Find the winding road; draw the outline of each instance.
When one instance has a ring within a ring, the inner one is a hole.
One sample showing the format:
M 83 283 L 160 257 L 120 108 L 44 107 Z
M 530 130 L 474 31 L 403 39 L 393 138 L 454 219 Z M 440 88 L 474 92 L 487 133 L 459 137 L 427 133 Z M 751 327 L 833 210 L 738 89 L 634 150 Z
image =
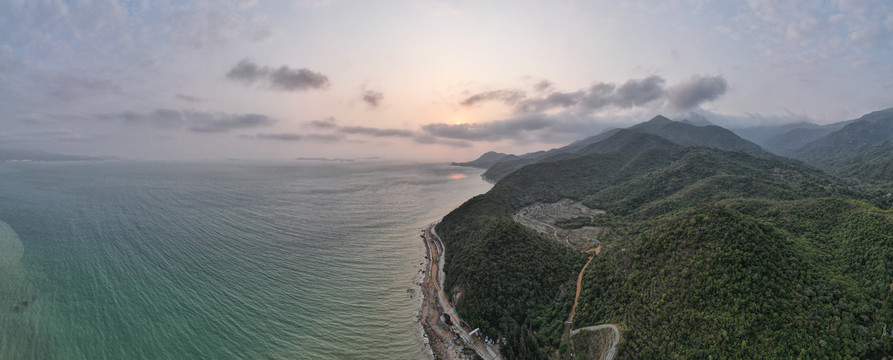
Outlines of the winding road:
M 464 329 L 461 324 L 461 319 L 455 309 L 449 301 L 442 287 L 442 282 L 445 275 L 443 271 L 445 250 L 442 242 L 434 229 L 434 223 L 424 231 L 426 242 L 430 243 L 429 250 L 429 276 L 434 280 L 432 284 L 437 291 L 437 296 L 444 313 L 449 314 L 454 321 L 459 330 L 459 334 L 466 343 L 470 345 L 480 357 L 486 360 L 501 360 L 502 358 L 498 352 L 483 342 L 475 339 L 467 334 L 473 329 Z
M 616 351 L 621 337 L 621 332 L 619 326 L 612 324 L 600 324 L 602 325 L 597 325 L 580 328 L 571 331 L 571 336 L 573 336 L 584 330 L 597 331 L 602 329 L 609 328 L 613 330 L 614 336 L 611 346 L 608 351 L 604 358 L 606 360 L 613 360 L 616 355 Z

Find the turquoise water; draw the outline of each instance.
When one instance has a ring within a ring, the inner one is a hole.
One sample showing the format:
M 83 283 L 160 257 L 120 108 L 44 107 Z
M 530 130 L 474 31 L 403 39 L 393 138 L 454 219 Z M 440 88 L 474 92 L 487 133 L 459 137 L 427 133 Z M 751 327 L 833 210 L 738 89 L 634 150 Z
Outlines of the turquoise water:
M 406 289 L 414 289 L 424 249 L 419 237 L 421 228 L 490 186 L 479 178 L 480 170 L 429 164 L 409 164 L 378 161 L 347 163 L 184 163 L 96 162 L 0 164 L 0 359 L 426 359 L 415 318 L 418 302 Z

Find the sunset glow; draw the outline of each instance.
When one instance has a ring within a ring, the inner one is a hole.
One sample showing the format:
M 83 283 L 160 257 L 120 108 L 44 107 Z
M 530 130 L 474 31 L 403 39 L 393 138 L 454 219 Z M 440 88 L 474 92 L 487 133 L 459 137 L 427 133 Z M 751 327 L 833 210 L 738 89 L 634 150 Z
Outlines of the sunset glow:
M 0 5 L 0 105 L 4 113 L 2 140 L 17 147 L 76 154 L 154 159 L 360 157 L 439 159 L 473 157 L 490 150 L 518 153 L 564 144 L 612 128 L 632 125 L 660 114 L 676 119 L 695 114 L 725 128 L 806 121 L 823 124 L 853 118 L 870 111 L 893 106 L 893 5 L 880 1 L 812 4 L 805 2 L 724 2 L 680 1 L 638 6 L 622 2 L 569 1 L 556 4 L 546 2 L 378 1 L 299 1 L 159 2 L 147 7 L 140 2 L 109 0 L 106 7 L 83 1 L 12 1 Z

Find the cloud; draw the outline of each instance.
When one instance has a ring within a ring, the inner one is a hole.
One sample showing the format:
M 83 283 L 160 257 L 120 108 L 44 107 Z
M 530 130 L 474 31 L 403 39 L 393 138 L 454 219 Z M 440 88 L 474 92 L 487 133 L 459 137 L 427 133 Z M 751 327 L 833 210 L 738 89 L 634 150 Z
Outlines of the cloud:
M 187 112 L 186 117 L 192 124 L 189 128 L 190 131 L 205 133 L 217 133 L 240 129 L 259 127 L 273 124 L 275 120 L 265 115 L 259 114 L 235 114 L 213 113 L 207 113 Z
M 643 105 L 660 98 L 664 92 L 663 87 L 665 80 L 659 76 L 653 75 L 640 80 L 631 79 L 619 87 L 618 87 L 612 103 L 620 108 L 628 108 Z
M 326 88 L 329 84 L 329 80 L 326 75 L 303 68 L 291 68 L 284 65 L 275 69 L 268 66 L 261 66 L 248 59 L 243 59 L 230 70 L 225 76 L 232 80 L 246 85 L 250 85 L 259 82 L 266 82 L 269 88 L 284 91 L 301 91 Z
M 665 80 L 659 76 L 654 75 L 641 79 L 631 79 L 620 85 L 609 83 L 599 82 L 586 89 L 570 92 L 563 92 L 555 91 L 543 96 L 528 98 L 525 92 L 516 90 L 505 89 L 488 91 L 473 95 L 460 102 L 461 105 L 470 106 L 485 101 L 501 101 L 507 104 L 515 106 L 515 111 L 519 113 L 532 113 L 548 111 L 558 108 L 563 109 L 575 108 L 579 111 L 588 112 L 611 106 L 621 109 L 626 109 L 645 105 L 651 102 L 661 99 L 665 94 L 664 86 Z M 552 89 L 552 84 L 546 79 L 534 86 L 541 93 Z
M 343 140 L 344 136 L 340 134 L 322 134 L 314 133 L 308 134 L 286 133 L 259 133 L 254 135 L 241 135 L 240 138 L 248 139 L 265 140 L 287 142 L 303 142 L 307 141 L 314 142 L 337 142 Z
M 532 142 L 550 143 L 554 144 L 571 142 L 586 136 L 594 135 L 608 129 L 627 126 L 634 122 L 643 121 L 655 115 L 651 110 L 644 110 L 621 115 L 606 115 L 598 116 L 568 112 L 564 112 L 553 114 L 522 114 L 511 118 L 474 124 L 458 124 L 436 123 L 421 126 L 424 134 L 420 135 L 433 137 L 443 140 L 466 141 L 474 142 L 481 141 L 489 142 L 504 141 L 510 141 L 520 144 L 528 144 Z
M 356 134 L 380 137 L 409 137 L 413 136 L 413 132 L 408 130 L 396 129 L 378 128 L 358 126 L 348 126 L 346 127 L 341 127 L 339 131 L 346 134 Z
M 49 95 L 56 100 L 67 101 L 72 101 L 84 98 L 90 98 L 102 95 L 118 93 L 123 90 L 119 85 L 111 81 L 99 78 L 68 75 L 59 75 L 44 79 L 48 88 Z
M 325 119 L 305 122 L 303 126 L 326 131 L 335 131 L 331 133 L 319 133 L 302 135 L 289 133 L 283 134 L 258 134 L 254 136 L 244 136 L 242 137 L 270 140 L 293 141 L 298 141 L 313 140 L 323 142 L 332 142 L 344 140 L 346 135 L 354 135 L 384 138 L 388 137 L 395 138 L 411 139 L 415 142 L 421 144 L 443 145 L 453 147 L 466 148 L 472 146 L 469 142 L 461 140 L 456 140 L 439 138 L 428 134 L 422 134 L 409 130 L 403 129 L 368 127 L 366 126 L 339 126 L 334 118 L 330 117 Z
M 556 143 L 575 140 L 587 134 L 595 134 L 613 126 L 620 126 L 631 121 L 641 121 L 665 111 L 675 111 L 696 109 L 703 103 L 717 99 L 727 91 L 728 85 L 723 76 L 694 76 L 670 87 L 665 87 L 666 79 L 653 75 L 640 79 L 631 79 L 619 85 L 612 83 L 597 83 L 586 89 L 573 92 L 553 92 L 545 96 L 525 99 L 517 104 L 515 116 L 506 119 L 477 123 L 450 124 L 446 123 L 433 123 L 422 126 L 423 135 L 441 139 L 468 141 L 486 141 L 490 142 L 508 140 L 524 144 L 533 141 Z
M 621 84 L 598 82 L 586 89 L 573 92 L 553 92 L 545 96 L 525 99 L 516 105 L 516 115 L 510 118 L 475 124 L 457 124 L 437 123 L 425 125 L 421 128 L 427 135 L 442 138 L 469 141 L 493 141 L 510 140 L 522 142 L 534 140 L 552 143 L 580 138 L 580 134 L 592 134 L 604 130 L 611 124 L 620 124 L 628 120 L 652 117 L 668 104 L 676 110 L 688 110 L 718 98 L 726 92 L 728 87 L 726 80 L 720 76 L 694 76 L 669 88 L 665 87 L 666 80 L 659 76 L 653 75 L 640 79 L 631 79 Z M 600 111 L 610 107 L 618 111 Z M 547 112 L 556 109 L 562 110 L 555 112 Z
M 198 103 L 203 102 L 203 99 L 198 97 L 178 93 L 175 96 L 176 99 L 189 103 L 194 104 Z
M 370 108 L 377 108 L 380 104 L 383 99 L 383 93 L 379 91 L 367 90 L 363 92 L 362 99 Z
M 337 123 L 335 118 L 331 117 L 327 117 L 327 118 L 319 120 L 314 120 L 305 122 L 305 126 L 320 129 L 333 129 L 337 127 Z
M 303 135 L 294 133 L 271 133 L 267 134 L 263 133 L 257 133 L 253 138 L 266 140 L 289 141 L 300 141 L 303 137 Z M 245 137 L 250 137 L 249 135 Z
M 656 74 L 640 79 L 631 79 L 619 85 L 612 83 L 598 82 L 586 89 L 573 92 L 553 92 L 543 97 L 529 98 L 518 103 L 515 110 L 519 113 L 536 113 L 556 109 L 573 110 L 578 113 L 589 113 L 607 108 L 622 109 L 641 108 L 649 104 L 667 101 L 678 109 L 687 109 L 695 107 L 707 101 L 715 100 L 727 90 L 726 80 L 720 76 L 695 76 L 680 83 L 670 88 L 665 88 L 666 80 Z
M 182 113 L 178 110 L 166 109 L 156 109 L 150 113 L 124 112 L 117 114 L 98 115 L 98 117 L 103 120 L 114 119 L 120 119 L 126 124 L 133 124 L 156 127 L 163 128 L 179 128 L 186 125 L 186 121 Z
M 446 140 L 427 135 L 420 135 L 414 138 L 415 143 L 426 144 L 443 145 L 460 148 L 467 148 L 472 146 L 472 144 L 466 141 L 456 140 Z
M 285 91 L 300 91 L 312 89 L 319 89 L 327 87 L 329 83 L 328 77 L 320 73 L 314 72 L 307 69 L 292 69 L 286 66 L 281 66 L 269 75 L 270 82 L 273 88 Z
M 590 87 L 590 88 L 583 100 L 583 105 L 586 109 L 595 110 L 612 104 L 616 88 L 616 84 L 606 83 L 598 83 Z
M 219 133 L 234 130 L 269 126 L 277 121 L 266 115 L 250 113 L 242 114 L 185 110 L 177 110 L 160 108 L 148 113 L 130 112 L 124 112 L 113 114 L 101 114 L 96 117 L 103 121 L 118 120 L 124 124 L 146 126 L 167 129 L 186 129 L 193 132 L 208 133 Z
M 584 98 L 585 93 L 582 91 L 568 93 L 562 92 L 554 92 L 543 98 L 528 99 L 520 103 L 516 106 L 516 110 L 520 112 L 535 112 L 546 111 L 557 107 L 566 108 L 576 106 Z
M 243 59 L 230 70 L 225 76 L 229 79 L 247 84 L 251 84 L 265 77 L 269 74 L 269 68 L 262 67 L 247 59 Z
M 429 124 L 422 127 L 427 136 L 463 141 L 497 141 L 510 140 L 521 143 L 533 141 L 552 142 L 563 142 L 578 139 L 583 134 L 593 134 L 604 129 L 606 125 L 595 120 L 581 121 L 577 118 L 561 116 L 537 115 L 524 115 L 520 117 L 477 124 Z
M 533 87 L 536 91 L 540 92 L 544 92 L 552 88 L 554 84 L 550 81 L 545 79 L 536 83 Z
M 494 90 L 475 94 L 463 100 L 460 104 L 464 106 L 472 106 L 484 101 L 501 101 L 507 104 L 512 105 L 522 100 L 526 97 L 526 93 L 522 91 L 502 89 L 503 90 Z
M 323 142 L 334 142 L 343 140 L 344 136 L 340 134 L 322 134 L 313 133 L 305 135 L 305 139 Z
M 727 81 L 721 76 L 702 76 L 696 75 L 679 84 L 674 86 L 668 90 L 668 99 L 671 105 L 679 109 L 688 109 L 696 107 L 703 103 L 717 99 L 726 92 L 728 88 Z
M 182 45 L 197 50 L 217 47 L 231 40 L 242 26 L 243 20 L 231 14 L 213 9 L 208 10 L 188 9 L 172 14 L 169 21 L 176 32 L 176 40 Z
M 513 138 L 519 138 L 523 133 L 528 132 L 546 129 L 553 125 L 551 120 L 545 116 L 533 115 L 504 120 L 473 124 L 469 123 L 458 124 L 436 123 L 422 126 L 423 131 L 432 136 L 453 139 L 475 141 L 498 141 Z

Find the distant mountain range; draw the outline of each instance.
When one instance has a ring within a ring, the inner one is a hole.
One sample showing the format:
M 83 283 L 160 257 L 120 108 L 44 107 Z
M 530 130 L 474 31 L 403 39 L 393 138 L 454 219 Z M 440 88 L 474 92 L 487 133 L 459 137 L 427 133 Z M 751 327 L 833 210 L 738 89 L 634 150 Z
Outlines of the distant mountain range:
M 809 142 L 787 155 L 841 176 L 854 177 L 883 181 L 893 181 L 893 121 L 893 108 L 870 113 L 859 118 L 845 123 L 840 129 Z
M 659 136 L 676 144 L 688 146 L 700 146 L 729 151 L 738 151 L 761 157 L 776 155 L 800 160 L 836 175 L 846 177 L 860 177 L 881 181 L 893 177 L 893 122 L 893 108 L 870 113 L 859 118 L 825 125 L 818 125 L 804 122 L 774 126 L 763 126 L 730 130 L 711 124 L 702 118 L 674 121 L 662 116 L 657 116 L 646 122 L 638 124 L 626 129 L 613 129 L 572 143 L 564 147 L 518 155 L 490 152 L 473 161 L 452 163 L 452 165 L 477 167 L 487 169 L 483 176 L 487 181 L 496 181 L 525 166 L 539 162 L 573 158 L 592 153 L 604 153 L 616 150 L 609 144 L 595 145 L 623 130 L 643 132 Z
M 605 153 L 617 151 L 618 144 L 616 140 L 612 142 L 603 142 L 620 133 L 636 132 L 655 135 L 676 144 L 690 146 L 701 146 L 731 151 L 739 151 L 758 156 L 771 156 L 768 152 L 764 151 L 760 146 L 741 138 L 731 131 L 715 125 L 698 126 L 690 123 L 674 121 L 659 115 L 646 122 L 638 124 L 626 129 L 612 129 L 591 137 L 580 140 L 560 148 L 524 154 L 519 156 L 492 152 L 488 152 L 477 159 L 469 162 L 457 163 L 452 165 L 478 167 L 488 169 L 482 176 L 489 181 L 497 181 L 510 173 L 527 165 L 539 162 L 573 158 L 593 153 Z
M 733 130 L 738 134 L 762 146 L 769 151 L 782 156 L 797 159 L 839 176 L 877 182 L 890 181 L 893 177 L 893 108 L 870 113 L 856 119 L 847 120 L 825 125 L 818 125 L 807 123 L 788 124 L 772 127 L 747 128 Z

